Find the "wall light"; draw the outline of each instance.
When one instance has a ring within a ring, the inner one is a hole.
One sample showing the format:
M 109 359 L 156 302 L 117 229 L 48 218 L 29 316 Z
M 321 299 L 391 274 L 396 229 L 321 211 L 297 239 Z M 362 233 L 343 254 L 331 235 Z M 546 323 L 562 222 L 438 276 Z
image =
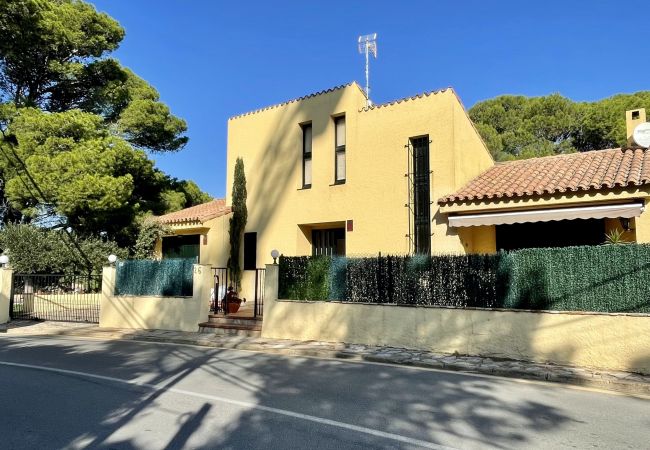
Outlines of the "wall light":
M 620 218 L 619 220 L 624 231 L 630 231 L 630 219 L 628 218 Z
M 3 255 L 0 256 L 0 264 L 3 266 L 1 267 L 5 267 L 7 266 L 9 262 L 9 258 L 8 256 L 3 254 Z
M 273 249 L 271 252 L 271 255 L 273 259 L 273 264 L 276 265 L 277 263 L 277 259 L 279 256 L 279 252 L 277 249 Z
M 108 256 L 108 260 L 111 265 L 114 265 L 117 260 L 118 259 L 116 255 L 112 254 Z

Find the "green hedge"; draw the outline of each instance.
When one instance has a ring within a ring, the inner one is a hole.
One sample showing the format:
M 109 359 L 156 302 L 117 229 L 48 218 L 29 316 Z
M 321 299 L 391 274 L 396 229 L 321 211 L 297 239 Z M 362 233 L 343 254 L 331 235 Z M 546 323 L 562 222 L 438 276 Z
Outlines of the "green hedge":
M 193 259 L 164 259 L 162 260 L 135 260 L 121 261 L 117 262 L 115 294 L 120 295 L 153 296 L 162 296 L 173 297 L 193 295 Z
M 575 247 L 552 249 L 531 249 L 487 255 L 385 256 L 370 258 L 318 257 L 280 257 L 280 298 L 302 300 L 342 300 L 354 302 L 441 306 L 608 312 L 635 312 L 650 313 L 650 245 L 611 245 L 592 247 Z

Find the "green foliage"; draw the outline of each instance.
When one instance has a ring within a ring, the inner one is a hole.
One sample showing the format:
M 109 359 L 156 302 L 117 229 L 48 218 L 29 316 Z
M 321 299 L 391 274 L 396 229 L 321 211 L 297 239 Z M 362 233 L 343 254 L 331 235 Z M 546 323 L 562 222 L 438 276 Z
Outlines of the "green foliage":
M 469 113 L 484 141 L 495 159 L 501 161 L 608 148 L 626 145 L 625 110 L 643 107 L 650 109 L 650 91 L 643 91 L 632 94 L 623 94 L 592 102 L 575 102 L 558 94 L 541 97 L 530 97 L 506 95 L 480 102 L 470 109 Z
M 137 259 L 153 259 L 155 255 L 154 253 L 156 242 L 169 233 L 169 228 L 164 224 L 156 220 L 155 218 L 149 216 L 141 220 L 140 228 L 134 249 L 134 257 Z
M 162 214 L 200 203 L 206 196 L 194 183 L 174 179 L 157 170 L 144 151 L 177 151 L 187 142 L 185 121 L 172 115 L 152 86 L 109 56 L 124 38 L 124 31 L 116 21 L 86 2 L 75 0 L 0 0 L 0 175 L 4 182 L 0 184 L 0 203 L 9 206 L 1 220 L 40 221 L 74 229 L 77 238 L 105 233 L 124 247 L 135 244 L 139 218 L 147 213 Z
M 605 245 L 625 245 L 631 243 L 624 238 L 624 231 L 616 228 L 605 234 Z
M 279 260 L 280 280 L 279 286 L 280 290 L 279 294 L 281 298 L 303 300 L 325 300 L 329 298 L 330 286 L 330 270 L 333 258 L 323 256 L 314 258 L 308 257 L 288 257 L 280 256 Z
M 374 258 L 314 258 L 306 257 L 280 258 L 279 293 L 282 298 L 301 300 L 316 300 L 341 299 L 353 302 L 432 306 L 477 307 L 539 310 L 650 313 L 650 286 L 647 282 L 650 272 L 650 245 L 630 245 L 618 246 L 573 247 L 554 249 L 529 249 L 491 255 L 441 255 L 429 257 L 421 256 L 386 256 Z
M 117 261 L 115 295 L 164 296 L 168 297 L 193 296 L 193 269 L 194 261 L 190 259 L 166 259 L 162 260 L 139 260 Z
M 232 194 L 232 216 L 229 222 L 229 230 L 230 254 L 227 265 L 237 290 L 241 281 L 241 277 L 240 254 L 242 235 L 245 229 L 248 216 L 246 202 L 247 197 L 246 180 L 243 160 L 238 157 L 235 164 Z
M 90 272 L 98 274 L 103 266 L 107 264 L 107 255 L 114 254 L 121 258 L 125 258 L 128 254 L 124 249 L 120 249 L 115 242 L 106 241 L 98 237 L 91 237 L 83 239 L 76 239 L 69 236 L 62 230 L 49 230 L 31 225 L 22 224 L 18 225 L 8 224 L 0 232 L 0 249 L 10 257 L 10 265 L 19 273 L 64 273 L 77 272 L 86 273 Z

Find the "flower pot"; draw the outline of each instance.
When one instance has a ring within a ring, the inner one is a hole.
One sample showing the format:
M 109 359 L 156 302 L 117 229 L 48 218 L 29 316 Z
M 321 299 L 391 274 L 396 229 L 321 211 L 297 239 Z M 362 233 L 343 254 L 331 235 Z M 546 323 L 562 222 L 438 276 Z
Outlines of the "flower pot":
M 231 314 L 237 313 L 240 307 L 240 302 L 239 302 L 232 301 L 228 303 L 228 313 Z

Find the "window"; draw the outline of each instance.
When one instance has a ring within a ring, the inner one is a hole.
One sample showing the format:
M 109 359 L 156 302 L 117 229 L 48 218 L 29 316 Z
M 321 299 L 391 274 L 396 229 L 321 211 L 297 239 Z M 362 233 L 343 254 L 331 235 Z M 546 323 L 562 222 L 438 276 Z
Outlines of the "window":
M 303 171 L 302 188 L 310 188 L 312 183 L 312 127 L 311 123 L 302 125 L 303 137 L 303 147 L 302 151 L 303 165 Z
M 248 232 L 244 234 L 244 263 L 243 270 L 255 270 L 257 267 L 256 261 L 257 245 L 257 232 Z
M 429 137 L 424 135 L 423 137 L 411 138 L 411 144 L 413 148 L 413 187 L 414 199 L 415 251 L 418 254 L 430 254 L 431 245 L 430 188 Z
M 346 135 L 345 116 L 341 116 L 334 119 L 335 123 L 335 183 L 339 184 L 341 183 L 345 183 L 346 177 L 346 157 L 345 153 L 346 149 Z
M 335 228 L 333 229 L 326 229 L 312 230 L 312 256 L 333 256 L 337 255 L 341 256 L 345 255 L 345 228 Z
M 163 259 L 174 258 L 192 259 L 198 263 L 200 255 L 200 235 L 181 235 L 177 236 L 167 236 L 162 238 L 162 255 Z

